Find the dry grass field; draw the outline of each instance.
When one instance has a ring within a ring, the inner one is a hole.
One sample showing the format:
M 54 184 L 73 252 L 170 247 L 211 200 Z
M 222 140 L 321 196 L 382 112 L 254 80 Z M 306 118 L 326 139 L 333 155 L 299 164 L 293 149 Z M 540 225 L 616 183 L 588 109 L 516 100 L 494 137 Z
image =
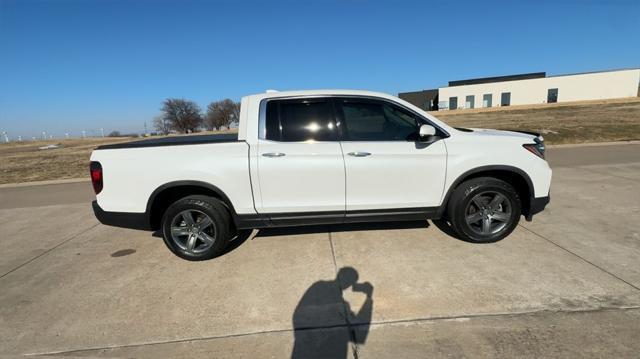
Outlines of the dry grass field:
M 89 160 L 92 150 L 99 145 L 139 140 L 135 138 L 125 137 L 110 138 L 95 138 L 37 141 L 29 141 L 5 143 L 0 144 L 0 184 L 63 179 L 89 177 Z M 59 148 L 43 150 L 38 148 L 50 144 L 60 145 Z
M 0 184 L 84 177 L 88 177 L 88 165 L 90 153 L 96 147 L 103 144 L 129 141 L 133 138 L 87 138 L 79 139 L 14 142 L 0 145 Z M 38 148 L 53 144 L 60 145 L 59 148 L 43 150 Z
M 556 144 L 632 140 L 640 139 L 640 98 L 607 101 L 566 104 L 543 105 L 485 109 L 446 111 L 439 112 L 434 115 L 453 126 L 504 129 L 516 129 L 542 132 L 548 144 Z M 58 140 L 0 144 L 0 184 L 60 179 L 88 177 L 88 161 L 92 149 L 99 145 L 134 140 L 130 138 L 88 138 L 82 139 Z M 37 148 L 50 144 L 61 144 L 60 148 L 43 150 Z
M 525 130 L 541 132 L 548 144 L 557 144 L 633 140 L 640 140 L 640 98 L 618 100 L 564 104 L 525 106 L 506 108 L 446 111 L 432 113 L 437 117 L 452 126 L 462 127 Z

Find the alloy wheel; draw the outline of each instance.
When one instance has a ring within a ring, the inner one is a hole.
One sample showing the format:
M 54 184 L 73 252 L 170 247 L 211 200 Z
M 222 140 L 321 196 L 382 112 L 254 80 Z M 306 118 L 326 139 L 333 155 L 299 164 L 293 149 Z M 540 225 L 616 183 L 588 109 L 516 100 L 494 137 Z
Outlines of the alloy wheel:
M 190 209 L 179 212 L 171 221 L 171 240 L 181 249 L 190 254 L 198 254 L 203 252 L 212 247 L 216 239 L 216 228 L 214 223 L 210 217 L 202 211 Z
M 476 234 L 483 236 L 488 236 L 496 234 L 508 226 L 510 220 L 512 215 L 512 205 L 510 200 L 504 195 L 495 191 L 486 191 L 475 195 L 471 200 L 465 210 L 465 220 L 469 229 Z

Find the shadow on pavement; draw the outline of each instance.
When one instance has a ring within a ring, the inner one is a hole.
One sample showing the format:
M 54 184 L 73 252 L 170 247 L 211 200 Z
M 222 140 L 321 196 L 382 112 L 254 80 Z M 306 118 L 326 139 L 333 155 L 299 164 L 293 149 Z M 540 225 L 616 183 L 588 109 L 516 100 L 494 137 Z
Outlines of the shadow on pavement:
M 122 249 L 124 250 L 119 250 L 111 254 L 110 256 L 115 258 L 130 255 L 136 252 L 136 250 L 134 249 Z
M 292 320 L 295 340 L 291 358 L 346 358 L 348 354 L 349 343 L 360 344 L 365 342 L 369 329 L 373 305 L 373 285 L 368 282 L 358 283 L 358 273 L 353 267 L 344 267 L 339 270 L 335 279 L 327 281 L 318 281 L 312 284 L 303 295 L 295 309 Z M 340 328 L 322 329 L 314 328 L 314 324 L 325 318 L 335 317 L 335 311 L 339 311 L 346 324 L 358 324 L 358 336 L 350 326 L 345 331 Z M 353 312 L 349 303 L 343 297 L 343 291 L 352 287 L 352 291 L 366 294 L 365 302 L 357 313 Z
M 455 231 L 449 222 L 443 219 L 439 219 L 441 220 L 432 220 L 433 224 L 441 231 L 451 237 L 462 241 L 463 241 L 467 242 L 459 236 Z
M 230 241 L 224 251 L 217 257 L 225 255 L 231 252 L 241 246 L 245 242 L 252 237 L 253 230 L 240 230 L 236 236 Z M 152 233 L 152 237 L 157 237 L 155 238 L 163 239 L 163 235 L 161 230 L 157 230 Z

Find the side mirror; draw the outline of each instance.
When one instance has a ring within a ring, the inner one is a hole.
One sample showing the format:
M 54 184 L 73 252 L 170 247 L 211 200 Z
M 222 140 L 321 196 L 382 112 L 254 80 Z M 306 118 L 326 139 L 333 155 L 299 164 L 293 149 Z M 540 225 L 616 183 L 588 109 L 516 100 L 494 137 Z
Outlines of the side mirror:
M 429 141 L 436 134 L 436 130 L 433 126 L 426 124 L 424 124 L 420 126 L 418 136 L 419 134 L 419 141 Z

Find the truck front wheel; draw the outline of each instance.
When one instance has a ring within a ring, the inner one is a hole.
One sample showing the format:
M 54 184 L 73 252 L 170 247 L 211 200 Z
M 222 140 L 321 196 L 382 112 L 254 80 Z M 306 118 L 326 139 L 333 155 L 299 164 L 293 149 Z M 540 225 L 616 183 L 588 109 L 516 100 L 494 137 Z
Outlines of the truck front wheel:
M 517 192 L 511 185 L 504 181 L 489 177 L 480 177 L 466 181 L 455 189 L 450 199 L 447 209 L 447 216 L 452 228 L 461 239 L 471 242 L 485 243 L 498 241 L 506 237 L 514 230 L 518 223 L 521 215 L 521 201 Z
M 198 195 L 191 195 L 183 198 L 175 202 L 165 211 L 162 221 L 163 238 L 166 245 L 173 253 L 184 259 L 192 261 L 206 260 L 222 254 L 230 239 L 232 231 L 229 213 L 224 205 L 216 199 L 208 196 Z

